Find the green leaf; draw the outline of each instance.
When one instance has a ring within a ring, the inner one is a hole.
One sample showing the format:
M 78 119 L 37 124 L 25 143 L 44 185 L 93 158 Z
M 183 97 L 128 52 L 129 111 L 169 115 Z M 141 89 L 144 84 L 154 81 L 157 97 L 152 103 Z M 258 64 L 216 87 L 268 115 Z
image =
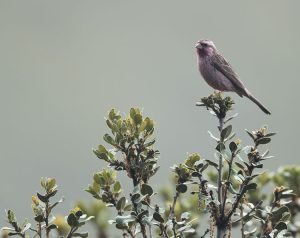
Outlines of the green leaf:
M 7 213 L 7 218 L 9 223 L 15 222 L 16 221 L 15 218 L 14 212 L 12 210 L 8 210 Z
M 287 228 L 287 227 L 286 223 L 282 222 L 278 222 L 275 226 L 275 230 L 276 229 L 279 231 L 288 229 Z
M 287 194 L 283 193 L 280 195 L 280 198 L 283 198 L 281 199 L 286 198 L 292 198 L 298 196 L 294 193 L 285 193 Z
M 137 114 L 135 115 L 133 120 L 134 120 L 135 125 L 140 125 L 142 122 L 142 115 L 141 114 Z
M 108 134 L 105 134 L 103 137 L 103 138 L 107 143 L 112 145 L 115 146 L 116 144 L 116 143 L 112 137 Z
M 49 201 L 50 200 L 46 197 L 48 196 L 44 196 L 39 193 L 37 193 L 37 197 L 40 198 L 38 199 L 45 203 Z
M 155 140 L 153 140 L 149 142 L 144 144 L 144 147 L 148 147 L 152 146 L 155 142 Z
M 283 214 L 288 213 L 289 213 L 289 210 L 287 206 L 283 206 L 281 207 L 276 210 L 272 212 L 272 219 L 273 223 L 276 223 L 280 221 L 283 215 Z
M 220 138 L 221 136 L 221 141 L 223 141 L 231 134 L 232 130 L 232 125 L 230 125 L 228 126 L 221 131 L 221 135 Z
M 100 172 L 100 173 L 103 177 L 105 181 L 106 186 L 107 185 L 111 185 L 115 183 L 116 177 L 116 171 L 114 171 L 110 169 L 105 169 Z
M 151 186 L 147 184 L 143 184 L 141 188 L 141 194 L 143 195 L 147 195 L 151 196 L 153 194 L 153 190 Z
M 117 224 L 115 225 L 117 229 L 123 230 L 128 228 L 127 224 Z
M 153 217 L 153 219 L 161 223 L 164 223 L 164 219 L 163 218 L 158 212 L 154 212 Z
M 48 193 L 47 196 L 48 200 L 50 197 L 56 196 L 54 195 L 56 194 L 58 190 L 53 190 L 52 188 L 52 192 Z
M 68 217 L 67 218 L 67 223 L 72 227 L 76 227 L 78 225 L 78 221 L 75 215 L 76 214 L 70 213 Z
M 89 185 L 87 189 L 84 190 L 89 193 L 93 196 L 93 197 L 97 199 L 101 199 L 101 198 L 98 193 L 100 192 L 100 186 L 96 183 L 94 181 L 93 185 Z
M 140 126 L 138 130 L 139 133 L 145 130 L 145 129 L 147 125 L 148 121 L 146 119 L 148 118 L 144 119 Z
M 103 145 L 99 145 L 97 149 L 97 152 L 101 154 L 107 154 L 108 152 L 104 146 Z
M 230 136 L 227 137 L 224 141 L 226 142 L 234 138 L 235 137 L 235 133 L 231 133 Z
M 289 222 L 291 217 L 291 214 L 288 212 L 286 212 L 282 214 L 282 216 L 281 221 L 284 222 Z
M 261 138 L 257 140 L 256 141 L 257 144 L 269 144 L 267 143 L 271 142 L 271 138 L 267 137 L 262 137 L 264 138 Z
M 136 109 L 135 108 L 131 108 L 130 111 L 130 115 L 131 119 L 134 119 L 134 117 L 136 114 Z
M 236 151 L 237 149 L 237 144 L 236 143 L 232 141 L 229 145 L 229 148 L 232 153 Z
M 126 202 L 126 198 L 124 197 L 123 197 L 119 199 L 116 205 L 117 210 L 123 210 L 125 206 Z
M 44 219 L 43 215 L 39 215 L 35 217 L 34 216 L 35 221 L 40 222 L 38 223 L 44 222 L 45 218 Z
M 253 134 L 246 129 L 245 130 L 250 137 L 254 140 L 255 140 L 255 138 Z
M 99 184 L 101 188 L 103 186 L 107 183 L 106 182 L 103 176 L 99 173 L 95 173 L 93 177 L 94 181 L 98 184 Z
M 266 137 L 270 137 L 276 135 L 278 133 L 269 133 L 264 136 Z
M 220 152 L 221 152 L 227 148 L 225 147 L 224 143 L 221 142 L 220 141 L 216 147 L 216 150 Z
M 114 126 L 111 121 L 107 119 L 106 122 L 107 126 L 114 132 L 114 129 L 113 131 L 114 127 Z
M 121 190 L 121 185 L 119 181 L 116 181 L 113 188 L 114 193 L 119 193 Z
M 110 158 L 108 157 L 106 153 L 101 153 L 98 148 L 97 150 L 93 149 L 93 151 L 93 152 L 98 158 L 107 162 L 110 162 Z
M 122 117 L 118 114 L 120 113 L 115 110 L 117 109 L 111 109 L 108 115 L 109 119 L 112 121 L 114 121 L 119 119 Z
M 57 186 L 56 183 L 56 179 L 54 178 L 48 178 L 47 183 L 47 189 L 48 191 L 55 188 Z
M 76 237 L 87 238 L 88 236 L 88 232 L 84 232 L 86 233 L 74 233 L 73 232 L 72 237 Z
M 176 190 L 180 193 L 185 193 L 187 190 L 187 185 L 183 184 L 179 184 L 176 186 Z
M 244 188 L 245 191 L 250 190 L 255 190 L 257 188 L 257 184 L 255 183 L 250 183 L 252 184 L 247 184 Z
M 137 193 L 135 194 L 133 194 L 131 198 L 131 199 L 134 203 L 138 203 L 141 199 L 139 198 L 141 198 L 141 194 Z
M 245 169 L 245 168 L 241 163 L 237 162 L 235 162 L 235 164 L 236 166 L 244 171 Z
M 213 162 L 210 160 L 206 159 L 205 161 L 210 165 L 216 168 L 218 168 L 218 164 L 214 162 Z
M 132 204 L 127 204 L 124 208 L 123 210 L 126 211 L 131 211 L 132 209 Z
M 196 162 L 200 160 L 200 155 L 197 153 L 192 153 L 194 154 L 190 154 L 187 159 L 186 159 L 184 163 L 185 163 L 185 165 L 189 167 L 193 167 Z
M 49 231 L 53 229 L 57 229 L 58 227 L 58 226 L 54 224 L 50 224 L 46 229 Z
M 207 162 L 200 170 L 199 172 L 201 173 L 208 168 L 209 164 Z
M 147 210 L 143 210 L 138 214 L 137 219 L 139 220 L 144 217 L 149 215 L 149 211 Z
M 46 188 L 46 179 L 45 178 L 41 178 L 41 185 L 45 190 Z
M 154 126 L 154 124 L 153 120 L 152 120 L 148 117 L 146 117 L 144 121 L 146 122 L 145 130 L 148 132 L 152 131 Z
M 194 177 L 201 177 L 202 176 L 201 173 L 195 171 L 193 172 L 192 172 L 191 176 Z
M 131 108 L 130 111 L 130 117 L 135 125 L 136 126 L 140 125 L 142 122 L 142 115 L 139 109 L 137 108 Z

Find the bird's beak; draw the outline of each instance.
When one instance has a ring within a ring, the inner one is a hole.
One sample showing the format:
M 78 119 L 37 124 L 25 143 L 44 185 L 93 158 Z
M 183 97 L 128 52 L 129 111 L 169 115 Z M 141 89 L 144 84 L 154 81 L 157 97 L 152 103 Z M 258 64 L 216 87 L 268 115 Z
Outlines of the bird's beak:
M 197 43 L 195 46 L 195 48 L 200 49 L 202 49 L 202 47 L 200 43 Z

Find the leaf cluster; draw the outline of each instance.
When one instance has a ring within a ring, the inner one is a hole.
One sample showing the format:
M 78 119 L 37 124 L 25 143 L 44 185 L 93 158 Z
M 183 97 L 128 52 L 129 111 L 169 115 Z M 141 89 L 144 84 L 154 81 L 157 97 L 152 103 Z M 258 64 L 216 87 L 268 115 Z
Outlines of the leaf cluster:
M 7 221 L 13 227 L 2 227 L 1 230 L 5 232 L 7 236 L 17 236 L 25 238 L 31 238 L 29 232 L 33 233 L 33 237 L 37 237 L 42 238 L 44 235 L 46 238 L 50 237 L 50 232 L 56 231 L 60 228 L 55 223 L 56 217 L 52 213 L 54 208 L 65 199 L 61 199 L 55 202 L 51 201 L 58 191 L 56 181 L 54 178 L 41 178 L 41 186 L 45 192 L 37 192 L 35 196 L 34 194 L 31 199 L 32 203 L 31 207 L 34 215 L 35 227 L 25 219 L 22 225 L 19 225 L 13 211 L 8 209 L 7 214 Z M 76 237 L 87 237 L 89 233 L 85 232 L 85 233 L 76 232 L 79 228 L 85 224 L 85 222 L 93 218 L 94 217 L 87 217 L 80 209 L 76 208 L 71 211 L 69 215 L 65 218 L 70 227 L 68 234 L 66 236 L 67 238 Z
M 110 110 L 106 122 L 112 134 L 105 134 L 103 137 L 104 141 L 114 147 L 108 151 L 103 145 L 99 145 L 97 149 L 93 149 L 95 154 L 99 159 L 109 162 L 109 166 L 114 168 L 117 170 L 126 170 L 128 177 L 132 179 L 135 186 L 141 182 L 146 183 L 156 173 L 159 168 L 157 165 L 157 159 L 158 151 L 153 149 L 152 145 L 156 142 L 152 137 L 154 130 L 154 121 L 148 117 L 143 118 L 141 111 L 137 108 L 131 108 L 128 117 L 123 117 L 114 109 Z M 116 152 L 121 152 L 122 158 L 118 160 L 116 157 Z

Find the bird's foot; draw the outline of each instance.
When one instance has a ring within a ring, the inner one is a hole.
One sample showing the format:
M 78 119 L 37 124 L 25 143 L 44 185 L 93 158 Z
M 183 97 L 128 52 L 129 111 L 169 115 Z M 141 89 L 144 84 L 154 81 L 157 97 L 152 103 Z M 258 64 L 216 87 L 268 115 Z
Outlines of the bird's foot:
M 219 90 L 214 90 L 214 94 L 218 94 L 223 92 Z
M 221 96 L 223 91 L 218 90 L 214 90 L 213 94 L 211 95 L 217 96 Z

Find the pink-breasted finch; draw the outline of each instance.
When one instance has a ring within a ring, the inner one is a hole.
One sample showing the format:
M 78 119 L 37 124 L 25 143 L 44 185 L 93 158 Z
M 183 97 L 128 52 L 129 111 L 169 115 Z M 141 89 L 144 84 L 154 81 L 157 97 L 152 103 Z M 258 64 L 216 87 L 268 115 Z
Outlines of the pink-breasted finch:
M 256 104 L 257 104 L 260 109 L 267 114 L 271 114 L 249 91 L 243 84 L 239 79 L 237 75 L 233 70 L 231 66 L 228 62 L 218 51 L 215 46 L 213 42 L 209 40 L 199 40 L 196 45 L 196 50 L 197 54 L 199 71 L 206 82 L 213 88 L 219 91 L 229 91 L 236 92 L 239 96 L 243 97 L 244 96 L 248 98 Z

